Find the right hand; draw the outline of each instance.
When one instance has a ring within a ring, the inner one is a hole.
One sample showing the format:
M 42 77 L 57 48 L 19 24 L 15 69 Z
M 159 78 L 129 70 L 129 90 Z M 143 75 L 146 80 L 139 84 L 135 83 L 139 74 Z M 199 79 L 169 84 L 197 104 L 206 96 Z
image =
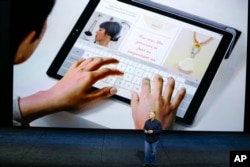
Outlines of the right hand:
M 147 77 L 142 80 L 142 83 L 140 97 L 137 92 L 132 92 L 131 106 L 132 110 L 132 114 L 136 130 L 137 129 L 143 129 L 145 121 L 148 119 L 148 115 L 150 111 L 156 111 L 157 115 L 157 118 L 161 123 L 164 130 L 168 130 L 172 128 L 172 126 L 175 121 L 176 112 L 186 93 L 186 89 L 184 88 L 180 89 L 175 98 L 174 98 L 172 102 L 171 100 L 175 85 L 175 80 L 171 77 L 169 77 L 166 85 L 164 91 L 163 88 L 163 79 L 160 75 L 156 75 L 154 78 L 154 90 L 155 91 L 151 92 L 151 86 L 150 81 Z
M 54 96 L 54 104 L 61 109 L 78 109 L 83 107 L 88 104 L 93 103 L 97 101 L 114 95 L 118 90 L 114 87 L 106 87 L 99 89 L 95 91 L 90 91 L 90 88 L 98 81 L 106 77 L 114 75 L 123 75 L 123 72 L 116 69 L 104 68 L 100 68 L 104 65 L 118 63 L 118 60 L 113 58 L 101 58 L 97 57 L 95 58 L 88 58 L 88 59 L 75 62 L 70 68 L 66 75 L 54 86 L 50 90 Z
M 87 105 L 114 95 L 118 90 L 114 87 L 106 87 L 99 89 L 95 91 L 90 91 L 91 87 L 98 81 L 108 76 L 121 75 L 124 73 L 116 69 L 104 68 L 100 68 L 104 65 L 112 64 L 120 62 L 116 59 L 112 58 L 103 58 L 97 57 L 95 58 L 90 58 L 73 63 L 72 65 L 64 77 L 60 80 L 52 87 L 48 90 L 39 92 L 29 96 L 20 99 L 20 107 L 22 114 L 23 118 L 26 122 L 30 122 L 42 116 L 60 111 L 67 110 L 74 110 L 79 109 Z

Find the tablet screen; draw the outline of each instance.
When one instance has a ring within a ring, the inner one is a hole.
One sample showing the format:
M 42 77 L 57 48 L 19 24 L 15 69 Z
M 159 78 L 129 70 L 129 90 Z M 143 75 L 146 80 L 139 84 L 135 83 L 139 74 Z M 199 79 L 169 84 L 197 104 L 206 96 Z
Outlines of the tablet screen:
M 112 77 L 106 78 L 94 85 L 95 88 L 113 85 L 118 88 L 118 94 L 114 97 L 125 102 L 130 102 L 130 90 L 140 92 L 140 85 L 142 78 L 146 77 L 152 79 L 155 74 L 160 74 L 163 78 L 165 82 L 169 76 L 174 78 L 176 82 L 176 87 L 173 96 L 183 87 L 187 89 L 187 93 L 177 112 L 177 119 L 186 123 L 192 123 L 196 113 L 222 60 L 228 49 L 231 43 L 232 38 L 231 34 L 216 27 L 198 22 L 189 18 L 185 18 L 165 11 L 159 10 L 130 1 L 101 0 L 101 1 L 90 2 L 86 9 L 80 17 L 55 59 L 48 70 L 47 74 L 58 79 L 65 75 L 72 63 L 77 60 L 98 56 L 117 58 L 121 62 L 116 66 L 112 66 L 112 68 L 117 68 L 125 72 L 123 77 Z M 108 32 L 110 40 L 104 39 L 104 32 Z

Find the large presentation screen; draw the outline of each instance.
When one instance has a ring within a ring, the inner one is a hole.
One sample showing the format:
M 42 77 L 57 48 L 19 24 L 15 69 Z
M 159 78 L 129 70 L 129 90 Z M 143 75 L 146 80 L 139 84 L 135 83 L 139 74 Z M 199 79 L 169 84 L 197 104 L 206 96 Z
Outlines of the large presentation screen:
M 174 77 L 176 84 L 172 99 L 182 87 L 186 87 L 186 94 L 176 113 L 176 121 L 171 130 L 204 131 L 244 131 L 246 60 L 247 7 L 237 3 L 233 1 L 224 5 L 223 0 L 219 2 L 225 8 L 237 5 L 238 17 L 245 18 L 232 20 L 231 13 L 225 14 L 224 18 L 218 16 L 220 9 L 217 1 L 202 4 L 198 7 L 205 10 L 198 16 L 214 20 L 229 26 L 235 27 L 240 31 L 241 35 L 229 55 L 229 49 L 235 36 L 225 30 L 174 15 L 149 8 L 144 8 L 127 3 L 111 0 L 102 0 L 98 3 L 78 0 L 74 4 L 64 1 L 57 1 L 47 21 L 47 29 L 41 42 L 29 60 L 22 64 L 14 66 L 14 97 L 22 98 L 43 90 L 48 89 L 57 83 L 64 76 L 75 61 L 97 57 L 111 57 L 119 60 L 118 64 L 104 67 L 119 69 L 124 72 L 123 76 L 105 78 L 93 84 L 94 90 L 109 86 L 115 86 L 118 90 L 116 95 L 111 98 L 105 99 L 76 110 L 70 110 L 64 109 L 55 113 L 46 115 L 36 119 L 29 123 L 30 127 L 51 127 L 109 129 L 136 129 L 135 122 L 130 105 L 131 91 L 141 92 L 141 80 L 146 77 L 152 81 L 155 74 L 162 75 L 164 82 L 169 77 Z M 101 30 L 108 27 L 111 22 L 113 26 L 118 26 L 117 34 L 108 42 L 102 43 L 99 36 Z M 178 2 L 173 4 L 164 1 L 160 2 L 155 1 L 156 4 L 168 5 L 190 13 L 191 7 L 178 6 Z M 216 3 L 218 7 L 212 15 L 207 10 L 207 5 L 212 7 L 211 3 Z M 198 14 L 198 9 L 191 14 Z

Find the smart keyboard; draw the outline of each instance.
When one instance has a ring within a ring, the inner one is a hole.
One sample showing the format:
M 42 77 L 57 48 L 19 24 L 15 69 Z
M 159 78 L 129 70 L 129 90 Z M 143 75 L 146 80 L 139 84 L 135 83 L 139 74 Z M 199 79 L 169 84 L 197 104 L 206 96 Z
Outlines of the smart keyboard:
M 136 58 L 131 57 L 131 56 L 110 50 L 105 49 L 97 45 L 92 45 L 88 44 L 80 40 L 76 42 L 73 48 L 70 52 L 67 58 L 62 65 L 57 74 L 64 76 L 67 71 L 73 62 L 77 60 L 89 58 L 94 57 L 111 57 L 115 58 L 119 60 L 119 64 L 115 64 L 107 65 L 102 67 L 114 68 L 124 72 L 124 76 L 111 76 L 101 80 L 94 84 L 93 86 L 97 88 L 101 88 L 107 86 L 115 86 L 118 90 L 117 95 L 125 98 L 131 100 L 131 91 L 141 92 L 141 83 L 143 78 L 149 78 L 153 86 L 153 77 L 157 74 L 161 75 L 164 81 L 165 86 L 168 77 L 173 77 L 175 80 L 175 87 L 172 98 L 173 99 L 176 95 L 179 90 L 184 87 L 186 88 L 186 94 L 178 109 L 177 114 L 178 117 L 184 117 L 186 111 L 199 84 L 189 80 L 180 74 L 178 75 L 173 72 L 167 70 L 161 66 Z M 151 87 L 152 91 L 154 90 L 152 85 Z

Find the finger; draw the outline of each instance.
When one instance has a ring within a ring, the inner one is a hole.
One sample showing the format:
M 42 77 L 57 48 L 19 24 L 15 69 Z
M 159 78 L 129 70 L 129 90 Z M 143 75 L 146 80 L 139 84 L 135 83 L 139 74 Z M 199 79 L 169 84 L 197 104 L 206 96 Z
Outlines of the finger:
M 98 69 L 102 66 L 105 65 L 111 64 L 115 63 L 113 64 L 120 62 L 116 59 L 112 58 L 106 58 L 96 57 L 94 58 L 90 58 L 83 62 L 80 66 L 80 68 L 82 68 L 86 71 L 94 71 Z
M 150 79 L 148 78 L 144 78 L 143 80 L 142 78 L 141 92 L 141 96 L 145 96 L 143 95 L 148 94 L 150 93 L 151 86 L 150 85 Z
M 69 70 L 74 69 L 78 67 L 84 60 L 81 60 L 73 62 L 68 71 L 71 71 Z
M 104 88 L 96 90 L 92 92 L 88 95 L 89 99 L 89 101 L 93 102 L 107 98 L 116 94 L 117 93 L 117 89 L 114 87 L 104 87 Z
M 72 70 L 77 69 L 77 67 L 81 64 L 83 60 L 79 60 L 81 61 L 76 61 L 72 63 L 72 64 L 64 76 L 64 78 L 65 78 L 71 74 L 71 73 L 75 71 Z
M 86 66 L 96 58 L 92 57 L 86 59 L 80 60 L 79 61 L 80 65 L 79 63 L 79 68 L 81 68 L 81 69 L 85 67 Z
M 155 95 L 159 97 L 160 96 L 162 96 L 162 90 L 163 82 L 163 78 L 159 75 L 155 75 L 154 80 L 154 89 L 153 90 Z
M 171 100 L 172 95 L 174 90 L 175 84 L 175 80 L 171 77 L 169 77 L 167 83 L 165 87 L 165 89 L 163 93 L 163 97 L 166 102 L 170 102 Z
M 131 94 L 131 100 L 130 105 L 131 103 L 132 112 L 134 111 L 134 107 L 135 109 L 137 105 L 138 107 L 139 101 L 139 95 L 134 91 L 132 91 Z
M 180 89 L 179 91 L 172 102 L 172 104 L 171 105 L 174 110 L 178 108 L 178 107 L 184 98 L 186 93 L 186 89 L 184 88 Z
M 96 71 L 90 72 L 90 80 L 89 80 L 91 85 L 92 85 L 96 82 L 100 80 L 109 76 L 121 75 L 125 74 L 123 72 L 116 69 L 107 68 L 103 68 L 101 69 Z

